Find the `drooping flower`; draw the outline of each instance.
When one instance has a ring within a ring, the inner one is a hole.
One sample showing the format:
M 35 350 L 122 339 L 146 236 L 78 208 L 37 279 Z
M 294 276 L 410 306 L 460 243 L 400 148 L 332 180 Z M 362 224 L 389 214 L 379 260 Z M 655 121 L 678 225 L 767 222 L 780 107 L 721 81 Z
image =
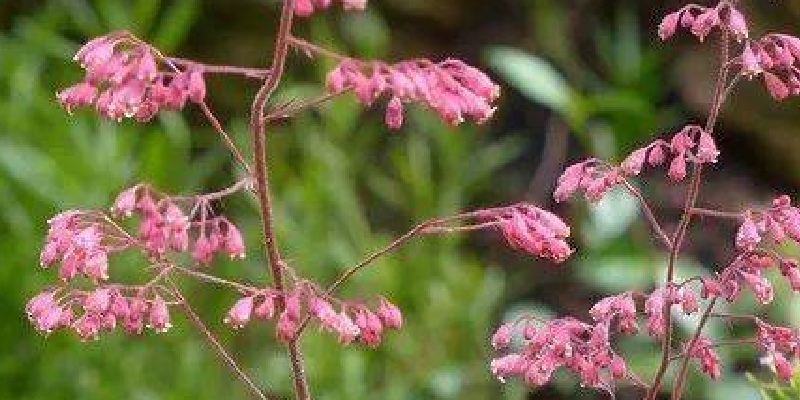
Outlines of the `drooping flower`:
M 128 33 L 119 31 L 93 39 L 83 46 L 75 55 L 75 60 L 87 71 L 83 81 L 56 94 L 58 100 L 70 113 L 74 108 L 94 104 L 98 113 L 111 119 L 134 118 L 140 122 L 149 121 L 160 109 L 178 109 L 183 107 L 188 99 L 197 103 L 204 101 L 206 93 L 203 72 L 195 67 L 177 71 L 169 70 L 163 72 L 159 70 L 160 55 L 154 48 Z
M 467 118 L 481 124 L 495 113 L 492 104 L 499 94 L 499 87 L 482 72 L 458 60 L 450 59 L 437 63 L 426 60 L 418 60 L 404 61 L 391 65 L 376 61 L 367 63 L 352 59 L 344 59 L 327 76 L 327 86 L 331 92 L 339 92 L 347 88 L 352 88 L 358 100 L 365 105 L 370 105 L 383 94 L 387 94 L 391 97 L 386 112 L 386 122 L 392 130 L 399 128 L 402 123 L 402 102 L 415 102 L 424 104 L 436 112 L 447 122 L 452 125 L 458 125 Z
M 225 317 L 224 322 L 234 328 L 241 328 L 249 322 L 254 308 L 254 296 L 245 296 L 236 301 L 230 309 Z

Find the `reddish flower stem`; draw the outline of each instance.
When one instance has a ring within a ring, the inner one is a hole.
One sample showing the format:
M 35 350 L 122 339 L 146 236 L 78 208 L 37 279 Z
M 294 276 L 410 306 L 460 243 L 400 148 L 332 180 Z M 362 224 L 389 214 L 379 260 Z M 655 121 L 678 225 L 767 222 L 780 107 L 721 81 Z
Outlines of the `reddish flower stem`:
M 670 252 L 667 269 L 666 286 L 670 288 L 674 283 L 675 262 L 691 221 L 692 211 L 697 201 L 702 177 L 703 165 L 695 162 L 692 169 L 690 186 L 688 190 L 681 219 L 672 240 L 673 246 Z M 721 65 L 716 83 L 710 112 L 706 123 L 705 130 L 712 135 L 724 100 L 725 90 L 727 86 L 729 51 L 729 32 L 723 29 L 720 41 L 720 53 Z M 662 361 L 654 378 L 652 386 L 646 397 L 649 400 L 656 400 L 660 388 L 671 358 L 672 331 L 671 302 L 667 301 L 664 306 L 665 326 L 665 338 L 662 345 Z M 702 319 L 692 340 L 694 342 L 701 332 L 708 317 Z M 676 385 L 685 379 L 685 369 L 676 378 Z M 680 399 L 683 394 L 677 391 L 673 391 L 673 399 Z M 713 308 L 713 300 L 710 308 Z M 710 309 L 706 312 L 711 313 Z
M 284 105 L 273 110 L 265 118 L 267 122 L 274 120 L 290 118 L 292 116 L 305 109 L 318 106 L 333 99 L 338 96 L 348 92 L 352 88 L 347 88 L 341 91 L 325 93 L 320 96 L 298 102 L 291 102 Z
M 329 57 L 339 60 L 346 59 L 348 57 L 338 53 L 315 44 L 303 39 L 292 36 L 288 36 L 288 41 L 290 45 L 298 49 L 303 51 L 309 55 L 315 53 Z
M 687 353 L 683 355 L 681 363 L 673 386 L 672 399 L 677 400 L 681 399 L 689 362 L 690 358 L 689 354 L 689 349 L 693 349 L 697 342 L 707 321 L 709 318 L 718 299 L 718 297 L 713 297 L 703 313 L 692 337 L 687 347 Z
M 622 181 L 626 188 L 632 195 L 638 199 L 644 214 L 654 230 L 657 236 L 668 250 L 671 250 L 673 246 L 672 241 L 667 235 L 655 216 L 654 213 L 644 197 L 639 190 L 626 180 Z
M 707 209 L 694 207 L 689 211 L 694 215 L 710 217 L 724 219 L 733 219 L 738 220 L 743 217 L 743 213 L 739 212 L 729 212 Z
M 279 84 L 283 75 L 288 51 L 294 12 L 294 0 L 284 0 L 282 7 L 278 31 L 276 35 L 273 58 L 270 73 L 266 80 L 257 93 L 251 107 L 250 126 L 254 152 L 256 187 L 261 218 L 264 241 L 264 247 L 269 266 L 276 290 L 282 293 L 284 288 L 283 269 L 284 262 L 276 241 L 270 193 L 268 181 L 268 169 L 266 157 L 266 132 L 265 121 L 267 102 Z M 293 374 L 293 379 L 295 390 L 295 399 L 300 400 L 310 400 L 310 393 L 307 381 L 302 354 L 298 348 L 296 339 L 286 343 Z M 279 310 L 284 305 L 281 298 L 278 305 Z
M 364 268 L 383 256 L 395 251 L 410 241 L 417 236 L 425 233 L 426 229 L 441 222 L 443 220 L 436 219 L 423 222 L 419 224 L 403 235 L 397 238 L 386 246 L 372 253 L 360 262 L 347 270 L 332 284 L 328 288 L 325 293 L 328 296 L 332 295 L 339 287 L 360 270 Z M 300 325 L 296 333 L 296 340 L 302 333 L 310 321 L 310 316 L 307 316 Z
M 270 69 L 262 69 L 223 65 L 215 65 L 202 63 L 192 60 L 175 57 L 167 57 L 164 59 L 176 65 L 195 66 L 199 68 L 204 72 L 211 73 L 235 75 L 240 75 L 249 78 L 262 80 L 268 77 L 270 73 Z
M 252 171 L 250 166 L 244 157 L 242 153 L 230 136 L 225 130 L 205 100 L 204 100 L 198 104 L 205 116 L 215 130 L 223 140 L 227 147 L 249 175 Z

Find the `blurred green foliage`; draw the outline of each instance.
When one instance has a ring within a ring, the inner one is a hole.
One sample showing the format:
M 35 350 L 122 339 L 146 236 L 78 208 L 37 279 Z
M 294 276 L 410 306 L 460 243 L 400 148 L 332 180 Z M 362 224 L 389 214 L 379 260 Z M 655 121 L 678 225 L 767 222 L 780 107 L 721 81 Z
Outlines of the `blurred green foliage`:
M 787 383 L 773 378 L 771 381 L 765 381 L 751 374 L 748 374 L 748 378 L 759 390 L 763 400 L 790 400 L 800 398 L 800 374 L 795 374 L 793 378 Z

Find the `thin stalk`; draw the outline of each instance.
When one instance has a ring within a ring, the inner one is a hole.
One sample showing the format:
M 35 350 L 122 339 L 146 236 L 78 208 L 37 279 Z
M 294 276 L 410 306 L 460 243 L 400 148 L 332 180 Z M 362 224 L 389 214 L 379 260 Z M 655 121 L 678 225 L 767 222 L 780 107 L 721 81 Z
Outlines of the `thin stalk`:
M 179 304 L 183 309 L 189 319 L 202 334 L 209 346 L 213 349 L 228 368 L 245 383 L 254 398 L 261 400 L 267 400 L 268 398 L 254 382 L 244 371 L 235 360 L 228 352 L 193 309 L 177 287 L 172 281 L 169 281 L 172 293 L 178 300 Z
M 225 144 L 237 160 L 243 167 L 248 174 L 248 175 L 252 173 L 250 166 L 244 157 L 241 151 L 232 139 L 231 137 L 225 130 L 211 109 L 206 100 L 204 100 L 199 103 L 200 107 L 205 116 L 215 130 L 220 136 Z
M 656 234 L 661 241 L 668 250 L 672 250 L 672 240 L 667 235 L 655 216 L 654 213 L 644 197 L 638 189 L 634 187 L 631 183 L 626 180 L 622 183 L 630 193 L 638 199 L 646 219 L 648 220 Z
M 694 163 L 691 174 L 691 180 L 685 201 L 681 218 L 672 241 L 673 246 L 669 254 L 666 282 L 667 290 L 674 284 L 675 263 L 692 218 L 692 210 L 696 204 L 702 179 L 703 166 L 699 163 Z M 725 90 L 727 86 L 729 51 L 729 33 L 723 29 L 720 44 L 720 51 L 721 65 L 716 83 L 710 112 L 705 127 L 706 132 L 712 135 L 724 100 Z M 654 378 L 652 386 L 646 397 L 649 400 L 656 400 L 659 391 L 665 374 L 670 362 L 670 355 L 672 340 L 672 329 L 671 302 L 667 301 L 664 306 L 665 326 L 665 336 L 662 346 L 662 361 Z M 677 376 L 676 382 L 685 379 L 681 376 Z
M 351 277 L 359 271 L 383 256 L 392 252 L 403 246 L 417 236 L 424 233 L 426 229 L 441 222 L 441 220 L 430 220 L 419 224 L 403 235 L 397 238 L 386 246 L 370 254 L 364 259 L 354 266 L 345 271 L 334 283 L 329 286 L 325 293 L 327 297 L 331 295 Z M 310 316 L 307 316 L 300 325 L 296 333 L 296 339 L 300 336 L 310 321 Z
M 693 349 L 697 342 L 707 321 L 710 317 L 718 297 L 714 297 L 707 306 L 703 314 L 687 347 L 687 353 L 683 356 L 675 382 L 673 389 L 672 400 L 679 400 L 682 396 L 683 388 L 685 384 L 685 379 L 690 358 L 691 358 L 688 353 Z
M 693 215 L 703 216 L 724 219 L 733 219 L 738 220 L 743 218 L 744 214 L 740 212 L 729 212 L 707 209 L 694 207 L 690 211 Z
M 217 65 L 202 63 L 192 60 L 176 57 L 165 57 L 165 60 L 176 65 L 192 66 L 200 69 L 204 72 L 209 73 L 236 75 L 240 75 L 249 78 L 262 80 L 269 76 L 271 70 L 267 69 L 250 68 L 224 65 Z
M 278 31 L 276 35 L 273 58 L 270 73 L 266 80 L 257 93 L 251 107 L 250 128 L 254 152 L 256 187 L 261 218 L 264 241 L 264 248 L 275 287 L 278 292 L 283 293 L 284 286 L 283 269 L 284 264 L 276 240 L 269 186 L 269 174 L 266 157 L 266 135 L 265 118 L 267 102 L 279 84 L 284 73 L 293 19 L 295 0 L 284 0 L 282 7 Z M 297 347 L 297 340 L 287 343 L 288 352 L 292 369 L 296 400 L 310 400 L 310 392 L 305 372 L 302 354 Z M 283 303 L 279 300 L 278 308 L 283 308 Z

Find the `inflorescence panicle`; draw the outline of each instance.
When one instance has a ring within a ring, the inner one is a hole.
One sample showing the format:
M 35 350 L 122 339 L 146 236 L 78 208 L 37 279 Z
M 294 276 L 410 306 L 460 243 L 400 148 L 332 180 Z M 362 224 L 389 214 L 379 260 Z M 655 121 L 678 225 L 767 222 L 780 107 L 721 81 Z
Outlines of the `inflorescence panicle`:
M 564 368 L 576 374 L 583 385 L 613 393 L 616 382 L 627 380 L 647 391 L 647 399 L 656 399 L 664 371 L 672 361 L 681 360 L 683 364 L 675 377 L 673 399 L 681 399 L 687 363 L 692 360 L 698 363 L 701 371 L 713 380 L 720 379 L 723 373 L 722 362 L 716 348 L 720 346 L 753 344 L 764 353 L 764 360 L 782 380 L 789 380 L 793 374 L 792 359 L 800 358 L 800 329 L 775 326 L 756 316 L 714 313 L 716 301 L 737 302 L 747 290 L 757 302 L 765 305 L 774 302 L 776 293 L 768 271 L 778 271 L 792 291 L 800 292 L 800 263 L 794 258 L 783 255 L 782 243 L 790 241 L 800 245 L 800 208 L 793 206 L 789 196 L 781 195 L 767 207 L 735 213 L 695 208 L 692 201 L 686 203 L 685 215 L 734 220 L 737 227 L 732 234 L 735 253 L 730 262 L 717 271 L 679 281 L 668 274 L 667 281 L 648 292 L 627 292 L 601 299 L 590 311 L 591 324 L 568 316 L 545 322 L 529 315 L 500 325 L 491 338 L 491 346 L 502 353 L 490 363 L 492 372 L 502 381 L 511 376 L 518 376 L 534 387 L 546 384 L 557 369 Z M 739 78 L 762 78 L 770 94 L 778 101 L 800 93 L 800 38 L 773 32 L 755 40 L 745 17 L 733 1 L 721 1 L 712 8 L 691 3 L 664 17 L 657 32 L 663 41 L 671 37 L 679 30 L 686 30 L 702 42 L 714 32 L 721 34 L 723 56 L 716 100 L 722 104 Z M 591 202 L 600 201 L 614 186 L 623 185 L 648 208 L 645 198 L 628 180 L 641 176 L 646 168 L 665 166 L 667 178 L 676 183 L 684 182 L 691 176 L 689 196 L 696 196 L 699 174 L 704 165 L 717 163 L 720 155 L 713 132 L 713 122 L 704 126 L 688 124 L 668 138 L 658 139 L 631 152 L 618 165 L 592 157 L 568 166 L 560 177 L 553 196 L 559 203 L 580 192 Z M 675 346 L 665 345 L 664 365 L 651 386 L 628 371 L 624 357 L 612 349 L 609 339 L 613 333 L 636 334 L 641 320 L 646 328 L 643 332 L 665 344 L 676 335 L 669 319 L 678 309 L 687 315 L 701 314 L 694 334 Z M 751 323 L 756 336 L 723 341 L 703 333 L 707 318 L 721 318 L 733 323 Z M 668 250 L 678 253 L 675 242 L 664 235 Z M 728 57 L 731 37 L 737 46 Z M 733 79 L 726 79 L 728 71 L 738 72 Z M 663 232 L 651 212 L 650 221 Z
M 206 87 L 203 70 L 196 67 L 179 68 L 165 60 L 156 49 L 127 32 L 116 32 L 91 40 L 78 50 L 74 58 L 86 72 L 83 81 L 62 91 L 57 94 L 58 101 L 69 111 L 75 108 L 94 104 L 98 113 L 110 119 L 134 118 L 139 122 L 149 121 L 161 110 L 178 110 L 183 108 L 188 101 L 198 103 L 203 101 L 206 95 Z

